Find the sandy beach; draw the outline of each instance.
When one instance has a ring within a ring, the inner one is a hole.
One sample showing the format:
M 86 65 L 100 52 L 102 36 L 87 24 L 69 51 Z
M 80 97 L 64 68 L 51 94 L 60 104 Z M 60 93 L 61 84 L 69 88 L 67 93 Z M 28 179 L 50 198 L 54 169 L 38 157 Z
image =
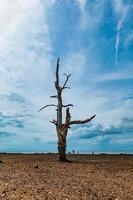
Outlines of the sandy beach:
M 129 155 L 68 155 L 68 158 L 73 162 L 67 163 L 62 163 L 58 162 L 58 156 L 55 154 L 29 154 L 25 155 L 21 154 L 1 154 L 0 159 L 4 162 L 0 164 L 0 199 L 3 200 L 133 200 L 133 156 Z

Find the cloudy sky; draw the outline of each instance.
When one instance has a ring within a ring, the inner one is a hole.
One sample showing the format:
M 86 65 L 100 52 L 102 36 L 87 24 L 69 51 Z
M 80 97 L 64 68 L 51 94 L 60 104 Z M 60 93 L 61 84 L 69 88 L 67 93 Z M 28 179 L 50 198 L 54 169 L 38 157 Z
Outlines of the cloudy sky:
M 54 103 L 54 99 L 48 97 L 55 94 L 54 83 L 54 76 L 57 57 L 60 56 L 60 74 L 64 80 L 63 72 L 72 74 L 70 82 L 71 90 L 65 90 L 63 98 L 65 103 L 73 103 L 74 107 L 71 110 L 72 119 L 84 119 L 94 114 L 98 114 L 93 122 L 80 126 L 73 126 L 69 132 L 67 150 L 86 151 L 128 151 L 133 150 L 133 20 L 133 4 L 132 0 L 33 0 L 0 0 L 0 151 L 17 152 L 55 152 L 57 149 L 55 127 L 48 122 L 54 118 L 56 113 L 54 108 L 48 108 L 39 113 L 39 108 L 49 103 Z

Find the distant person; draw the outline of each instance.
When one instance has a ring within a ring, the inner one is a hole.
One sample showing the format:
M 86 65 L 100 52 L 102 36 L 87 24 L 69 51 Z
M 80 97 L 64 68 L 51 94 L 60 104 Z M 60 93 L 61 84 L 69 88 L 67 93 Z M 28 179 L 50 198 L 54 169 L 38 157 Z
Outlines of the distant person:
M 73 149 L 72 153 L 73 151 L 73 154 L 75 154 L 75 150 Z

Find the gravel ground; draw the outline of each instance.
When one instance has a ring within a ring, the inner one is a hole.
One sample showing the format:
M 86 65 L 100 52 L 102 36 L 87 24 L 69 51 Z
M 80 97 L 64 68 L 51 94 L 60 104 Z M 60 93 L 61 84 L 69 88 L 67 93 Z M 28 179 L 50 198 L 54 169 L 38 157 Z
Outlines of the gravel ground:
M 119 155 L 68 155 L 68 158 L 73 161 L 70 163 L 61 163 L 57 161 L 57 155 L 51 154 L 36 154 L 32 155 L 12 154 L 0 154 L 0 160 L 4 161 L 0 165 L 0 200 L 133 200 L 133 156 Z

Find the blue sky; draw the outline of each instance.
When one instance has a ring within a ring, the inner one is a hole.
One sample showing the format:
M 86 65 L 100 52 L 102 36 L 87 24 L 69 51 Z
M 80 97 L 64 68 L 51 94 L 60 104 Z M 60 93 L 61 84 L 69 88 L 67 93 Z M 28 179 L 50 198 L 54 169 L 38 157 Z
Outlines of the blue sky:
M 80 126 L 74 126 L 69 130 L 67 150 L 70 151 L 74 148 L 77 151 L 128 151 L 133 150 L 133 50 L 133 4 L 132 0 L 33 0 L 0 0 L 0 72 L 1 76 L 0 81 L 0 151 L 19 152 L 48 152 L 57 150 L 55 127 L 48 122 L 56 116 L 55 108 L 48 108 L 38 113 L 39 108 L 48 103 L 54 103 L 54 99 L 50 100 L 49 96 L 55 94 L 54 83 L 54 76 L 57 57 L 60 56 L 61 61 L 60 72 L 61 76 L 64 72 L 72 74 L 70 82 L 71 90 L 66 90 L 63 97 L 65 103 L 73 103 L 74 107 L 71 110 L 72 119 L 84 119 L 96 113 L 96 118 L 90 123 Z M 64 80 L 64 76 L 62 76 L 62 81 Z

